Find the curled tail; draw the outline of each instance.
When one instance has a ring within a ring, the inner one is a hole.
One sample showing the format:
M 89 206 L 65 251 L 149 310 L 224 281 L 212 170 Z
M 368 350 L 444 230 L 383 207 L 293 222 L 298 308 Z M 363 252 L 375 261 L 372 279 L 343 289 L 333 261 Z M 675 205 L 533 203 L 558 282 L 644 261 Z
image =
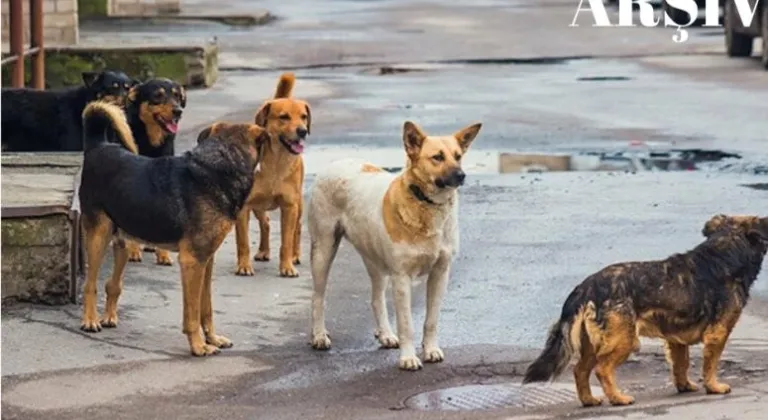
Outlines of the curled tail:
M 574 354 L 580 353 L 582 334 L 587 333 L 583 323 L 589 318 L 593 320 L 595 315 L 594 304 L 586 300 L 579 287 L 571 293 L 564 305 L 560 320 L 553 324 L 549 331 L 545 347 L 537 359 L 532 362 L 527 369 L 522 384 L 534 382 L 546 382 L 559 376 L 569 364 Z
M 279 80 L 277 86 L 274 96 L 275 99 L 282 98 L 287 98 L 291 97 L 293 89 L 295 82 L 295 77 L 294 73 L 290 72 L 286 72 L 281 75 Z
M 103 101 L 94 101 L 87 105 L 82 114 L 84 150 L 87 151 L 105 142 L 118 142 L 131 152 L 138 154 L 138 148 L 136 144 L 124 112 L 120 107 Z M 113 137 L 118 136 L 117 141 Z

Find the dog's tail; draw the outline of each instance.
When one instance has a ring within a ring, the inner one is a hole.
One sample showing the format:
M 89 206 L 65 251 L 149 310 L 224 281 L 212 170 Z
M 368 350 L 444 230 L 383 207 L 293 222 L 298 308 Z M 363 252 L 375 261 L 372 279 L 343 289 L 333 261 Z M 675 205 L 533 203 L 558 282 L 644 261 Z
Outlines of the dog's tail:
M 549 331 L 545 347 L 537 359 L 533 361 L 526 370 L 522 384 L 534 382 L 545 382 L 557 378 L 569 364 L 574 354 L 580 354 L 582 338 L 589 340 L 588 331 L 585 327 L 585 323 L 595 320 L 595 307 L 593 302 L 587 300 L 581 288 L 577 287 L 567 299 L 563 307 L 561 318 L 553 324 Z
M 286 72 L 281 75 L 279 80 L 277 86 L 274 96 L 275 99 L 282 98 L 287 98 L 291 97 L 295 82 L 295 77 L 294 73 L 290 72 Z
M 87 151 L 105 142 L 115 142 L 114 136 L 118 136 L 117 141 L 130 151 L 134 153 L 138 154 L 138 148 L 127 120 L 125 114 L 121 108 L 116 105 L 102 101 L 94 101 L 87 105 L 82 114 L 83 134 L 84 150 Z

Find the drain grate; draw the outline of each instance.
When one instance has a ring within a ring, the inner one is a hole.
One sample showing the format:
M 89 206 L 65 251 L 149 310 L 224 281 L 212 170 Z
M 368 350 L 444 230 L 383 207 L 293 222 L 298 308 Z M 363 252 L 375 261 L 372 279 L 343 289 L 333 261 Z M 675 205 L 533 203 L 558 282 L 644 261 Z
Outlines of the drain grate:
M 406 407 L 417 410 L 432 411 L 441 410 L 448 411 L 481 410 L 508 408 L 529 408 L 560 404 L 569 402 L 573 403 L 577 402 L 574 385 L 554 383 L 550 385 L 529 385 L 523 386 L 516 384 L 472 385 L 437 390 L 419 394 L 409 397 L 404 403 Z M 593 394 L 597 395 L 601 394 L 600 390 L 593 387 Z

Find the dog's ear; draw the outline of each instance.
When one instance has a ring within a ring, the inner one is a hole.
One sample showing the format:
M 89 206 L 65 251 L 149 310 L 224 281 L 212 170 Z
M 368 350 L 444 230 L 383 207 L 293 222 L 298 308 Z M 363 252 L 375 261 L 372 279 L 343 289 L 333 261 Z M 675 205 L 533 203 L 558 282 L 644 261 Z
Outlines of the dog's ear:
M 271 106 L 271 102 L 267 100 L 260 108 L 257 112 L 255 116 L 255 124 L 262 127 L 266 127 Z
M 187 100 L 187 96 L 185 88 L 183 86 L 179 85 L 180 105 L 183 108 L 187 107 L 186 106 Z
M 82 79 L 85 86 L 90 88 L 94 83 L 98 80 L 100 73 L 91 71 L 85 71 L 87 72 L 82 72 Z
M 310 104 L 305 103 L 305 107 L 307 114 L 307 125 L 306 127 L 307 131 L 307 135 L 311 134 L 311 120 L 312 122 L 311 109 L 309 105 Z
M 403 141 L 405 150 L 408 156 L 412 159 L 418 156 L 421 150 L 423 143 L 427 136 L 416 124 L 410 121 L 405 121 L 403 129 Z
M 210 137 L 216 125 L 216 123 L 214 123 L 201 131 L 198 136 L 197 139 L 198 144 L 202 141 Z
M 751 244 L 755 245 L 768 243 L 768 232 L 758 228 L 754 229 L 750 229 L 746 234 L 747 238 Z
M 138 96 L 139 84 L 136 84 L 130 88 L 126 99 L 128 103 L 132 103 L 136 102 Z
M 460 130 L 453 135 L 457 140 L 462 150 L 462 152 L 466 152 L 476 137 L 482 127 L 482 123 L 476 123 Z
M 726 222 L 727 216 L 723 214 L 717 214 L 707 221 L 704 226 L 702 230 L 702 235 L 707 238 L 710 236 L 722 226 L 722 224 Z

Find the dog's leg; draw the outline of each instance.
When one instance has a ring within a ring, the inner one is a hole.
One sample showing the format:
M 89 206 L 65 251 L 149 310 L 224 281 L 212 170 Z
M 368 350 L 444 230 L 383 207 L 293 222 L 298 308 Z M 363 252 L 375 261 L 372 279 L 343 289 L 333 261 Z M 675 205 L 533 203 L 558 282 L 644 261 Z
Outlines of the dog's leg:
M 83 223 L 83 227 L 85 239 L 84 242 L 87 260 L 87 264 L 86 279 L 83 290 L 83 312 L 81 324 L 81 330 L 89 332 L 99 332 L 101 329 L 97 308 L 97 285 L 99 272 L 106 248 L 112 236 L 112 222 L 103 214 L 98 214 L 92 219 L 84 218 Z
M 191 250 L 186 250 L 187 246 L 181 246 L 179 254 L 179 263 L 181 270 L 183 297 L 183 333 L 187 335 L 191 353 L 196 356 L 205 356 L 215 354 L 219 352 L 219 348 L 213 345 L 206 344 L 201 335 L 201 304 L 202 292 L 205 274 L 206 264 L 200 261 Z
M 246 276 L 250 276 L 254 275 L 253 267 L 250 260 L 249 229 L 250 209 L 246 207 L 238 214 L 235 225 L 236 236 L 237 256 L 237 266 L 236 275 Z
M 294 258 L 294 243 L 299 211 L 299 205 L 294 203 L 281 203 L 280 207 L 281 229 L 280 266 L 279 273 L 281 277 L 298 277 L 299 273 L 294 266 L 293 262 Z
M 105 285 L 106 299 L 105 311 L 101 321 L 101 326 L 105 328 L 113 328 L 117 326 L 118 320 L 117 309 L 118 301 L 123 289 L 123 281 L 125 268 L 128 260 L 128 250 L 127 252 L 125 241 L 116 237 L 113 241 L 113 259 L 114 257 L 113 272 L 111 278 Z
M 310 263 L 313 282 L 312 311 L 312 338 L 311 344 L 314 349 L 319 350 L 328 350 L 331 346 L 331 341 L 330 336 L 326 328 L 324 315 L 325 307 L 325 295 L 330 268 L 337 253 L 342 236 L 331 227 L 330 231 L 319 234 L 314 236 L 311 244 L 310 255 Z
M 412 279 L 406 275 L 399 274 L 392 277 L 392 282 L 393 286 L 398 338 L 400 343 L 400 356 L 398 364 L 400 369 L 414 371 L 422 368 L 422 361 L 417 357 L 413 341 L 413 326 L 411 308 L 411 295 Z
M 170 255 L 169 251 L 157 248 L 155 249 L 156 259 L 156 264 L 166 266 L 172 266 L 173 262 Z
M 447 281 L 449 276 L 451 259 L 450 254 L 442 253 L 429 275 L 427 280 L 426 303 L 426 314 L 423 333 L 423 361 L 430 363 L 437 363 L 444 361 L 444 355 L 438 344 L 437 333 L 437 327 L 441 305 L 445 293 Z
M 593 396 L 589 382 L 590 374 L 597 364 L 597 360 L 594 347 L 589 340 L 585 331 L 582 330 L 580 352 L 580 357 L 573 370 L 576 387 L 579 399 L 584 407 L 598 406 L 602 404 L 602 400 Z
M 259 210 L 253 210 L 253 213 L 259 223 L 260 235 L 259 251 L 254 255 L 254 261 L 269 261 L 271 256 L 270 253 L 270 218 L 267 211 Z
M 303 203 L 303 197 L 300 196 L 298 206 L 298 216 L 297 214 L 293 251 L 293 262 L 296 266 L 300 264 L 301 234 L 302 225 Z M 301 188 L 300 191 L 304 191 Z
M 688 372 L 690 363 L 689 354 L 689 346 L 667 341 L 665 347 L 665 352 L 667 359 L 670 364 L 674 384 L 679 392 L 681 393 L 698 391 L 698 387 L 688 378 Z
M 703 364 L 702 369 L 704 386 L 708 394 L 726 394 L 731 392 L 731 387 L 727 384 L 719 382 L 717 376 L 717 371 L 720 358 L 730 334 L 730 329 L 725 325 L 717 324 L 707 328 L 704 333 L 702 339 L 704 345 L 703 352 Z
M 213 320 L 212 285 L 212 275 L 214 260 L 212 256 L 205 268 L 205 272 L 203 281 L 201 305 L 201 319 L 202 329 L 207 343 L 220 348 L 229 348 L 233 346 L 232 341 L 225 337 L 217 334 L 216 335 Z
M 141 262 L 143 257 L 142 256 L 142 249 L 141 244 L 135 241 L 130 240 L 126 240 L 126 247 L 128 255 L 128 261 L 133 262 Z
M 363 258 L 367 272 L 371 279 L 372 285 L 371 306 L 376 324 L 374 335 L 380 343 L 382 348 L 393 349 L 399 347 L 399 342 L 396 336 L 393 332 L 389 321 L 389 317 L 386 304 L 386 291 L 388 284 L 389 278 L 381 274 L 373 264 L 368 259 Z
M 606 396 L 612 405 L 628 405 L 634 403 L 634 398 L 622 393 L 616 384 L 615 373 L 616 368 L 626 361 L 630 354 L 640 347 L 633 320 L 627 315 L 619 312 L 609 312 L 605 317 L 604 332 L 602 340 L 597 349 L 597 363 L 595 372 Z

